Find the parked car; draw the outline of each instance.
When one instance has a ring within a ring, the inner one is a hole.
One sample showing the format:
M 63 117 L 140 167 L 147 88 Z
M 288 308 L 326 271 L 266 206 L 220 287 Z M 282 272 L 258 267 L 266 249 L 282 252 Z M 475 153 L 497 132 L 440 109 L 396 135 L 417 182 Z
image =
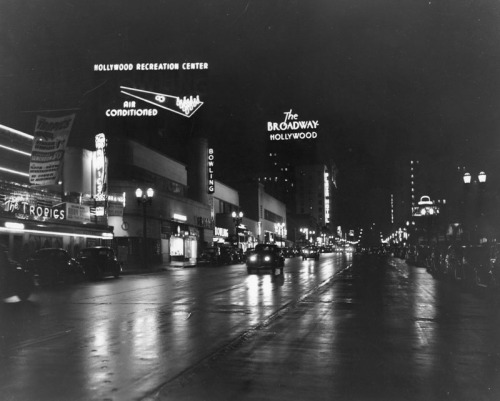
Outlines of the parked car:
M 250 274 L 255 271 L 268 270 L 270 269 L 274 275 L 283 274 L 284 266 L 284 261 L 285 259 L 281 250 L 277 245 L 271 244 L 257 244 L 253 252 L 247 256 L 246 264 L 248 273 Z
M 428 245 L 423 244 L 419 244 L 416 248 L 416 250 L 415 265 L 419 267 L 428 267 L 429 260 L 432 248 Z
M 316 260 L 319 260 L 320 253 L 318 248 L 314 246 L 307 246 L 302 249 L 302 260 L 305 260 L 309 258 L 312 258 Z
M 468 286 L 489 287 L 492 282 L 492 269 L 493 265 L 491 257 L 490 259 L 492 249 L 487 245 L 471 245 L 469 246 L 463 247 L 462 274 L 463 283 Z
M 489 286 L 498 290 L 500 287 L 500 243 L 495 243 L 490 246 L 490 281 Z
M 122 268 L 121 264 L 117 259 L 115 252 L 111 247 L 101 246 L 97 246 L 95 247 L 90 247 L 82 249 L 79 254 L 77 259 L 84 269 L 86 274 L 89 279 L 101 279 L 108 276 L 113 276 L 117 279 L 122 272 Z
M 444 275 L 444 266 L 446 253 L 448 246 L 444 243 L 437 243 L 432 246 L 429 253 L 427 261 L 427 271 L 432 275 L 436 277 L 440 277 Z
M 26 269 L 33 275 L 35 282 L 39 285 L 48 285 L 60 283 L 72 283 L 82 281 L 85 276 L 84 270 L 80 263 L 70 256 L 69 252 L 61 248 L 44 248 L 35 252 L 32 257 L 28 258 L 26 262 Z
M 2 246 L 0 246 L 0 299 L 16 296 L 22 301 L 26 301 L 32 293 L 34 286 L 33 277 L 20 263 L 10 259 L 7 250 Z
M 445 254 L 444 261 L 442 267 L 442 275 L 446 278 L 452 279 L 456 281 L 461 281 L 464 276 L 462 262 L 463 264 L 463 247 L 459 244 L 453 244 L 448 247 Z
M 216 247 L 208 247 L 204 249 L 200 255 L 197 260 L 197 265 L 204 266 L 216 266 L 218 263 L 219 255 L 220 253 L 218 248 Z
M 221 262 L 224 264 L 231 264 L 242 263 L 243 258 L 242 256 L 242 252 L 236 248 L 234 247 L 222 247 L 220 248 L 221 252 Z

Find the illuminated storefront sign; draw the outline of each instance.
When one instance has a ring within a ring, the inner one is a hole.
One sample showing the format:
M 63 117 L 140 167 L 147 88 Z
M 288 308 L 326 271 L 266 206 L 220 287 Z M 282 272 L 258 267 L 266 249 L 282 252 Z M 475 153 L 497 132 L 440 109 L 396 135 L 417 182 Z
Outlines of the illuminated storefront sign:
M 49 219 L 60 220 L 65 220 L 66 216 L 66 211 L 64 203 L 52 206 L 45 205 L 36 203 L 34 204 L 22 199 L 14 197 L 7 197 L 2 206 L 4 211 L 14 214 L 18 219 L 26 219 L 45 220 Z
M 214 235 L 218 237 L 220 237 L 227 238 L 229 235 L 228 230 L 227 228 L 215 227 L 215 230 Z
M 90 207 L 85 205 L 76 204 L 70 203 L 66 203 L 66 220 L 75 222 L 86 223 L 90 223 Z
M 106 138 L 104 134 L 100 133 L 95 136 L 95 144 L 96 148 L 95 165 L 96 180 L 95 189 L 95 194 L 94 198 L 97 200 L 106 200 L 107 174 L 107 166 L 105 154 L 106 142 Z
M 208 167 L 208 188 L 207 192 L 212 195 L 215 191 L 214 172 L 213 168 L 214 166 L 214 152 L 213 148 L 209 148 L 208 151 L 207 159 Z
M 184 221 L 183 222 L 187 221 L 187 216 L 175 213 L 174 213 L 172 217 L 173 217 L 174 220 Z
M 267 122 L 267 130 L 270 134 L 269 139 L 273 141 L 301 140 L 308 139 L 315 139 L 318 135 L 316 130 L 319 125 L 319 120 L 314 120 L 304 121 L 298 120 L 298 114 L 294 114 L 290 108 L 290 111 L 284 112 L 286 118 L 281 122 Z

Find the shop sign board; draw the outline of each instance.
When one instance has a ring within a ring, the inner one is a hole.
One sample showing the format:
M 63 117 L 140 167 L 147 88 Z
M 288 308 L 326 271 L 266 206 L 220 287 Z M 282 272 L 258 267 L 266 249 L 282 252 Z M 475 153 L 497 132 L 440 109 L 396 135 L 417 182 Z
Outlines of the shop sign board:
M 38 116 L 36 122 L 30 162 L 29 169 L 29 183 L 34 186 L 53 185 L 58 184 L 60 178 L 65 149 L 75 116 L 74 114 L 62 117 L 52 118 Z
M 229 235 L 228 229 L 226 228 L 219 227 L 215 227 L 215 230 L 214 235 L 218 237 L 220 237 L 227 238 Z
M 10 197 L 6 197 L 4 203 L 3 201 L 2 209 L 6 212 L 14 214 L 16 218 L 27 220 L 29 219 L 38 220 L 66 220 L 66 211 L 63 203 L 55 205 L 47 205 L 43 203 L 31 203 L 22 198 Z
M 90 208 L 89 206 L 71 203 L 66 203 L 66 220 L 75 222 L 84 223 L 88 223 L 91 221 L 90 216 Z
M 122 203 L 110 202 L 108 204 L 108 217 L 111 216 L 123 216 L 123 205 Z
M 195 218 L 197 226 L 204 227 L 202 228 L 212 229 L 214 225 L 212 218 L 200 216 L 195 216 Z

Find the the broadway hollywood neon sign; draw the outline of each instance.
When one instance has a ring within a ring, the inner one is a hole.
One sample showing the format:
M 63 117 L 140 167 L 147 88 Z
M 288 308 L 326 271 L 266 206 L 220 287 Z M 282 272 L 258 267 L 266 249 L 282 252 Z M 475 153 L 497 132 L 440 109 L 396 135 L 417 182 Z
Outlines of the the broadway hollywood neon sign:
M 294 114 L 290 108 L 290 111 L 284 112 L 285 116 L 284 121 L 278 122 L 267 122 L 267 129 L 270 134 L 269 139 L 273 141 L 301 140 L 308 139 L 314 139 L 318 137 L 317 129 L 319 125 L 319 120 L 299 120 L 298 114 Z
M 138 100 L 189 118 L 204 104 L 200 99 L 199 95 L 193 96 L 183 96 L 185 97 L 176 96 L 133 88 L 120 86 L 121 92 L 126 95 Z M 136 116 L 140 117 L 147 116 L 155 116 L 159 113 L 157 109 L 152 109 L 136 108 L 136 101 L 125 101 L 122 109 L 106 109 L 106 117 L 123 117 Z

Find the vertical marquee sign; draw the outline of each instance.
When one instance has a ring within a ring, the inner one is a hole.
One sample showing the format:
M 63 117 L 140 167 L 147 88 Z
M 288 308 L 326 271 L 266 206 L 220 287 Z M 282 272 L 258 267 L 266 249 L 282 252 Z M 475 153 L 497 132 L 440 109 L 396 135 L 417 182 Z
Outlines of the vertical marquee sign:
M 96 155 L 95 160 L 95 171 L 96 175 L 95 198 L 97 200 L 106 200 L 107 184 L 107 167 L 105 153 L 106 143 L 106 139 L 105 134 L 101 133 L 95 136 Z
M 207 191 L 209 194 L 213 194 L 215 192 L 214 173 L 213 169 L 214 165 L 214 152 L 213 148 L 208 148 L 207 158 L 208 184 Z

